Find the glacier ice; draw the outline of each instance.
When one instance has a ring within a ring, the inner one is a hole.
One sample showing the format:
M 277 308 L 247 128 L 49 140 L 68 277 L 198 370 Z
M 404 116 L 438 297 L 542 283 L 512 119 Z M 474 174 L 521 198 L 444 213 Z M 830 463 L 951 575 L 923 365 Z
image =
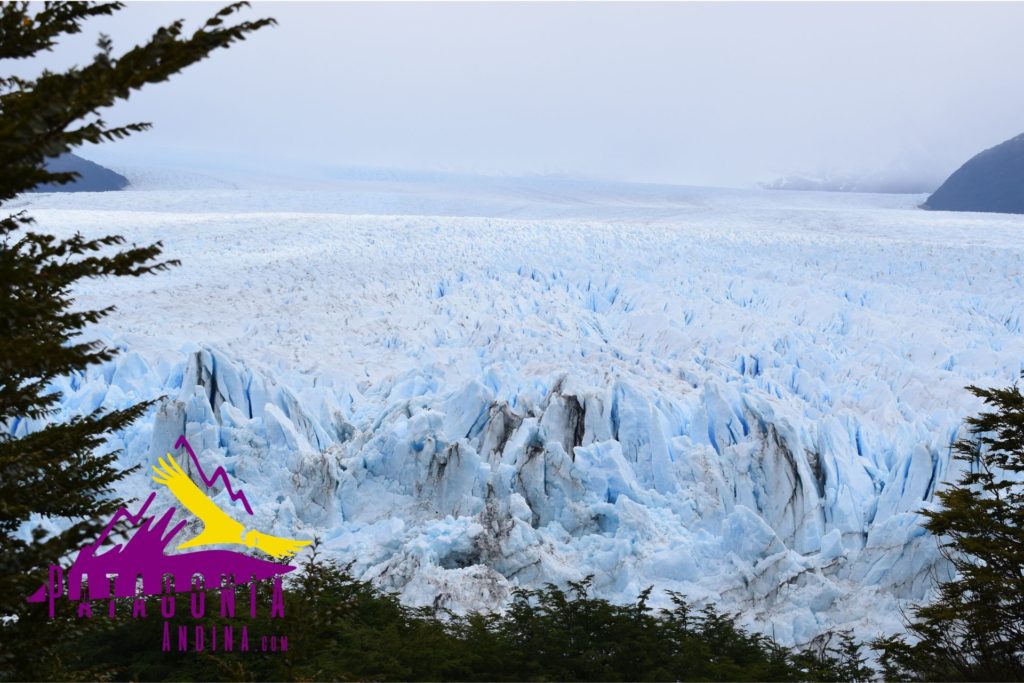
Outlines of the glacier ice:
M 866 637 L 900 629 L 898 605 L 924 598 L 948 569 L 917 513 L 957 470 L 949 452 L 965 417 L 980 407 L 962 388 L 969 383 L 1006 384 L 1019 376 L 1024 358 L 1020 319 L 1024 218 L 916 212 L 912 198 L 786 193 L 648 189 L 638 196 L 554 202 L 467 198 L 457 206 L 402 194 L 399 203 L 332 193 L 150 192 L 33 198 L 30 207 L 43 228 L 57 233 L 114 231 L 136 242 L 158 240 L 185 265 L 157 278 L 89 283 L 76 293 L 82 306 L 118 302 L 119 312 L 93 333 L 125 351 L 112 362 L 60 381 L 61 418 L 163 396 L 149 415 L 113 440 L 124 464 L 152 463 L 184 433 L 205 462 L 223 466 L 250 496 L 261 529 L 322 536 L 327 551 L 410 603 L 464 609 L 500 607 L 514 587 L 595 577 L 596 592 L 625 601 L 650 584 L 739 612 L 746 623 L 791 645 L 839 625 Z M 129 493 L 141 496 L 153 487 L 142 473 L 130 481 Z M 19 435 L 39 426 L 24 420 L 10 427 Z

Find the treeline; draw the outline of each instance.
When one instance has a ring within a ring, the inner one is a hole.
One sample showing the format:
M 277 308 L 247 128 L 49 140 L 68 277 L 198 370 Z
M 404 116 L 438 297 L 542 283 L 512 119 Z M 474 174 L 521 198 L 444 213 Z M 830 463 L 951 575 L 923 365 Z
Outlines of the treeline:
M 58 659 L 66 667 L 56 676 L 150 680 L 367 680 L 536 681 L 799 680 L 851 681 L 875 678 L 860 647 L 843 633 L 818 648 L 799 652 L 779 646 L 763 635 L 746 632 L 733 618 L 710 607 L 694 608 L 678 594 L 670 594 L 672 608 L 653 609 L 649 604 L 650 589 L 641 593 L 633 604 L 617 605 L 590 595 L 590 579 L 570 584 L 567 591 L 551 586 L 536 590 L 518 590 L 505 613 L 457 615 L 438 609 L 404 607 L 398 599 L 350 576 L 344 567 L 314 556 L 285 589 L 285 617 L 269 619 L 270 595 L 259 595 L 257 619 L 239 616 L 226 622 L 217 616 L 218 592 L 209 591 L 204 619 L 174 618 L 170 631 L 171 652 L 163 652 L 164 622 L 152 597 L 147 619 L 106 619 L 104 609 L 96 607 L 93 626 L 76 639 L 64 640 Z M 233 652 L 211 652 L 210 631 L 232 624 L 235 640 Z M 192 629 L 201 623 L 207 630 L 204 652 L 193 651 Z M 282 652 L 282 640 L 273 641 L 276 651 L 263 652 L 262 635 L 287 636 L 287 650 Z M 188 651 L 178 652 L 177 625 L 185 625 L 190 637 Z M 252 642 L 248 652 L 239 651 L 239 629 L 245 623 Z M 179 595 L 175 614 L 189 616 L 190 594 Z

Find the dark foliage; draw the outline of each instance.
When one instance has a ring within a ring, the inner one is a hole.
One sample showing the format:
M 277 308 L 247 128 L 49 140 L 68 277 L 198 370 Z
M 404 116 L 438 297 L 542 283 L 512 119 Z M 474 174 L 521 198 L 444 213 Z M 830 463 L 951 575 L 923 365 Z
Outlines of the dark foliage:
M 159 260 L 160 244 L 126 247 L 120 236 L 58 238 L 29 230 L 33 220 L 23 210 L 0 219 L 0 434 L 0 678 L 26 679 L 70 676 L 53 647 L 63 638 L 74 638 L 88 623 L 73 620 L 49 622 L 24 600 L 45 578 L 45 569 L 97 534 L 98 524 L 121 504 L 113 487 L 130 472 L 117 466 L 116 453 L 104 448 L 107 437 L 143 414 L 149 403 L 115 411 L 99 411 L 62 422 L 52 420 L 59 396 L 48 388 L 53 380 L 112 358 L 115 351 L 81 336 L 87 327 L 110 313 L 113 307 L 89 310 L 74 307 L 73 288 L 84 279 L 111 276 L 137 276 L 166 269 L 175 262 Z M 65 184 L 76 180 L 75 172 L 49 170 L 44 162 L 81 145 L 118 139 L 148 127 L 148 123 L 109 127 L 96 113 L 148 84 L 162 81 L 189 65 L 265 26 L 270 20 L 224 24 L 242 6 L 233 4 L 217 13 L 195 32 L 186 35 L 181 21 L 159 29 L 150 40 L 116 57 L 110 39 L 101 36 L 98 52 L 88 64 L 61 72 L 44 71 L 34 79 L 0 76 L 0 206 L 44 183 Z M 16 3 L 0 4 L 0 60 L 29 58 L 53 47 L 61 37 L 80 32 L 83 21 L 121 9 L 119 3 Z M 38 526 L 29 541 L 19 532 L 34 518 L 57 518 L 71 524 L 63 532 L 50 535 Z
M 251 634 L 285 634 L 289 649 L 285 652 L 236 652 L 161 652 L 163 619 L 155 617 L 156 599 L 151 599 L 150 618 L 136 621 L 124 616 L 108 624 L 106 632 L 90 634 L 63 652 L 69 663 L 83 671 L 113 665 L 119 678 L 146 680 L 389 680 L 516 681 L 803 680 L 868 680 L 873 676 L 848 634 L 837 636 L 838 646 L 827 640 L 819 647 L 799 654 L 780 647 L 763 636 L 746 633 L 732 618 L 709 607 L 694 609 L 678 595 L 671 595 L 672 608 L 656 610 L 649 607 L 650 590 L 644 591 L 632 605 L 617 605 L 588 596 L 590 579 L 570 585 L 568 592 L 552 586 L 537 590 L 519 590 L 506 613 L 455 615 L 441 610 L 405 608 L 397 599 L 349 576 L 344 568 L 318 558 L 316 551 L 286 590 L 284 619 L 269 619 L 269 597 L 260 597 L 261 610 L 256 620 L 232 619 L 236 635 L 244 622 Z M 177 614 L 187 614 L 188 598 L 179 596 Z M 207 617 L 201 624 L 225 624 L 217 617 Z M 172 619 L 173 628 L 198 621 Z M 219 604 L 214 590 L 207 603 Z

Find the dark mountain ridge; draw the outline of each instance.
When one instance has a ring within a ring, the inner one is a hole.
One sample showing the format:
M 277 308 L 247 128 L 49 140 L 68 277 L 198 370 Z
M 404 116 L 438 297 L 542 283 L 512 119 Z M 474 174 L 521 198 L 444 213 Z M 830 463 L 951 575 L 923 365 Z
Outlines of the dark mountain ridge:
M 61 185 L 48 183 L 36 187 L 33 192 L 97 192 L 123 190 L 129 183 L 127 178 L 111 170 L 73 154 L 69 153 L 47 161 L 47 169 L 53 172 L 76 172 L 80 176 L 73 182 Z
M 953 173 L 923 204 L 922 208 L 936 210 L 1011 213 L 1024 213 L 1024 133 L 975 155 Z

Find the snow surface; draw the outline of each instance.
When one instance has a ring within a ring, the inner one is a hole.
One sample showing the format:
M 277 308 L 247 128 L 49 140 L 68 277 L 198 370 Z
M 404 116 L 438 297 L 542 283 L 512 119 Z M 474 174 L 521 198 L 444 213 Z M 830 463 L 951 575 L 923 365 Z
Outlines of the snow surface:
M 456 609 L 501 607 L 511 588 L 594 576 L 597 594 L 625 602 L 650 584 L 743 613 L 744 621 L 788 644 L 803 643 L 829 627 L 851 627 L 863 638 L 901 629 L 897 607 L 922 598 L 948 570 L 917 516 L 942 480 L 956 476 L 949 446 L 979 402 L 964 391 L 966 384 L 1006 385 L 1022 372 L 1024 217 L 919 211 L 920 197 L 627 186 L 551 179 L 362 178 L 354 174 L 313 190 L 188 189 L 35 196 L 18 202 L 52 233 L 122 234 L 136 244 L 158 240 L 183 265 L 159 276 L 90 282 L 78 292 L 81 306 L 119 306 L 95 334 L 124 350 L 115 361 L 62 382 L 62 418 L 163 395 L 167 398 L 117 442 L 123 464 L 155 462 L 183 431 L 210 467 L 222 464 L 247 493 L 266 532 L 321 535 L 329 552 L 411 604 L 441 604 Z M 140 472 L 128 490 L 139 497 L 155 486 Z M 20 435 L 38 426 L 24 420 L 12 427 Z

